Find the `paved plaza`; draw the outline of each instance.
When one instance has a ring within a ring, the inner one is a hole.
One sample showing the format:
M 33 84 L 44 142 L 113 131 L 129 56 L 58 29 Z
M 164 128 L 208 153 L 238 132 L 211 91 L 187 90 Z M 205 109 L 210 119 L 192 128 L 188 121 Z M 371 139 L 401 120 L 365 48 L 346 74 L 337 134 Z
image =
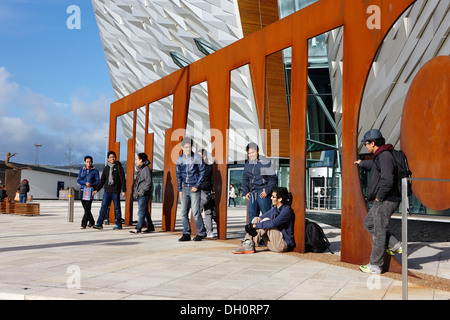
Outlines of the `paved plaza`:
M 83 210 L 80 201 L 75 202 L 74 222 L 68 222 L 68 206 L 66 201 L 34 201 L 40 203 L 41 216 L 0 215 L 0 299 L 82 299 L 121 300 L 137 299 L 160 300 L 304 300 L 346 300 L 353 299 L 376 300 L 389 300 L 402 299 L 402 288 L 401 275 L 387 273 L 380 276 L 361 273 L 356 266 L 339 262 L 340 238 L 340 229 L 321 224 L 329 238 L 334 255 L 328 252 L 323 254 L 273 253 L 263 247 L 253 255 L 237 255 L 230 253 L 239 243 L 244 234 L 245 208 L 228 208 L 228 240 L 177 241 L 181 234 L 181 224 L 178 215 L 176 232 L 161 232 L 161 204 L 155 204 L 151 210 L 156 229 L 154 233 L 133 235 L 128 232 L 134 227 L 124 226 L 123 230 L 113 230 L 113 225 L 105 225 L 103 230 L 79 229 Z M 425 300 L 450 300 L 450 243 L 409 243 L 409 269 L 425 275 L 418 280 L 410 278 L 407 298 Z M 100 202 L 93 202 L 94 219 L 98 217 Z

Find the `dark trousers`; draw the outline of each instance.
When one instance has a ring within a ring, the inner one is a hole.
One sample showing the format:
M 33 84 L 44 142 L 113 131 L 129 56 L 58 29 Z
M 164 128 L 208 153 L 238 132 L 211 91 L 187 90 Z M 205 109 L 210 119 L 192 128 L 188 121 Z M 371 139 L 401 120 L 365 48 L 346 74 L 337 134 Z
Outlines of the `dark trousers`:
M 92 200 L 89 201 L 85 200 L 81 200 L 83 208 L 84 208 L 84 214 L 82 218 L 81 226 L 86 227 L 89 222 L 90 225 L 94 225 L 95 223 L 95 221 L 92 214 L 91 209 L 92 204 Z
M 387 228 L 390 218 L 399 205 L 399 201 L 384 201 L 382 202 L 374 201 L 373 205 L 366 216 L 363 223 L 365 228 L 372 236 L 374 242 L 373 243 L 370 259 L 370 264 L 377 266 L 381 268 L 384 263 L 385 250 L 388 248 L 392 248 L 400 242 L 387 230 Z
M 145 196 L 138 197 L 138 222 L 135 229 L 140 232 L 143 226 L 144 226 L 144 221 L 147 225 L 147 229 L 151 230 L 155 229 L 149 213 L 149 207 L 148 209 L 150 199 L 150 195 L 143 195 Z
M 116 225 L 122 227 L 121 214 L 120 193 L 114 193 L 104 192 L 102 200 L 102 203 L 99 215 L 99 217 L 97 220 L 97 225 L 101 226 L 106 217 L 106 214 L 109 212 L 108 207 L 110 206 L 111 202 L 112 201 L 114 205 L 115 215 L 115 219 Z

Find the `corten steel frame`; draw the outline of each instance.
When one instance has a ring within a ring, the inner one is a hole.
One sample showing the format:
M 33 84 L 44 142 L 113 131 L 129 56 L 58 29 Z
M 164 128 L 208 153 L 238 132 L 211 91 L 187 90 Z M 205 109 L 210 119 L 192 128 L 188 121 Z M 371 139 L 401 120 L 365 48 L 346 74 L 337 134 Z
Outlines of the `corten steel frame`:
M 371 236 L 363 227 L 363 220 L 367 212 L 367 207 L 362 193 L 358 167 L 353 163 L 357 156 L 359 110 L 366 79 L 375 55 L 383 39 L 394 22 L 415 0 L 321 0 L 256 32 L 157 81 L 111 104 L 109 148 L 119 154 L 120 147 L 116 139 L 116 118 L 130 111 L 134 111 L 133 139 L 128 139 L 127 154 L 127 189 L 125 215 L 125 223 L 130 225 L 132 221 L 132 182 L 135 152 L 136 110 L 145 105 L 147 109 L 146 116 L 151 117 L 148 112 L 149 104 L 173 94 L 173 111 L 172 128 L 166 130 L 165 147 L 162 226 L 163 230 L 173 230 L 175 225 L 178 193 L 176 184 L 175 165 L 171 158 L 171 150 L 178 150 L 181 138 L 173 142 L 171 138 L 173 130 L 186 128 L 191 87 L 207 80 L 210 127 L 220 131 L 225 138 L 229 126 L 230 92 L 230 71 L 248 64 L 250 68 L 259 124 L 263 129 L 264 123 L 266 56 L 292 46 L 292 60 L 290 132 L 290 189 L 294 199 L 292 206 L 295 213 L 295 251 L 304 252 L 304 230 L 306 199 L 305 187 L 306 171 L 306 137 L 308 46 L 308 39 L 341 26 L 344 27 L 342 172 L 341 261 L 358 264 L 367 263 L 370 255 L 372 242 Z M 228 174 L 226 160 L 227 142 L 212 141 L 218 163 L 214 171 L 218 236 L 221 240 L 226 238 Z M 380 10 L 381 28 L 368 29 L 367 22 L 371 15 L 367 10 L 370 5 L 376 5 Z M 151 160 L 153 155 L 153 134 L 146 134 L 145 149 Z M 394 260 L 390 265 L 390 270 L 400 272 L 399 264 Z M 217 159 L 217 155 L 222 155 L 222 159 Z M 146 120 L 146 133 L 149 126 Z

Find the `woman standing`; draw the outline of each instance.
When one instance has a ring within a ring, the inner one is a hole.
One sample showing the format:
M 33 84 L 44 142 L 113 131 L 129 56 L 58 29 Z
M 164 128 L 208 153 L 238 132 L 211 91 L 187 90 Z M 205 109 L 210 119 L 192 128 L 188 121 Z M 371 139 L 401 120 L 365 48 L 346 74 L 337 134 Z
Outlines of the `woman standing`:
M 235 188 L 233 184 L 230 184 L 229 195 L 229 206 L 231 206 L 231 202 L 232 200 L 235 208 L 236 206 L 235 198 L 237 197 L 235 190 Z

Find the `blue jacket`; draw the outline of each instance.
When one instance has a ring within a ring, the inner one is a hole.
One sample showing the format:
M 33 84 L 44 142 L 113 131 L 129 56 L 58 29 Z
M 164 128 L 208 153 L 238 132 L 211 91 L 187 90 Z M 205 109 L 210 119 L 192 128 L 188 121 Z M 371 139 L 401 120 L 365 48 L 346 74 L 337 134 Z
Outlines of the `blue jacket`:
M 260 216 L 261 220 L 266 218 L 270 218 L 270 220 L 257 223 L 256 226 L 257 229 L 271 229 L 276 228 L 280 230 L 286 243 L 288 247 L 288 250 L 292 250 L 295 246 L 294 233 L 294 213 L 290 206 L 286 204 L 282 204 L 279 208 L 274 207 L 265 213 Z
M 199 190 L 205 174 L 205 165 L 200 155 L 196 153 L 191 152 L 191 156 L 187 157 L 183 154 L 177 158 L 176 165 L 177 188 L 179 192 L 182 191 L 182 186 L 184 185 L 188 187 L 194 187 Z
M 277 186 L 278 180 L 275 170 L 270 160 L 263 157 L 261 157 L 256 160 L 250 161 L 245 164 L 242 183 L 243 195 L 245 195 L 253 191 L 261 192 L 263 188 L 267 194 L 270 195 L 273 188 Z
M 83 167 L 79 172 L 77 180 L 77 183 L 81 186 L 80 190 L 82 191 L 86 185 L 88 181 L 94 189 L 99 183 L 99 174 L 98 170 L 94 167 L 93 167 L 89 170 L 86 169 L 86 167 Z

